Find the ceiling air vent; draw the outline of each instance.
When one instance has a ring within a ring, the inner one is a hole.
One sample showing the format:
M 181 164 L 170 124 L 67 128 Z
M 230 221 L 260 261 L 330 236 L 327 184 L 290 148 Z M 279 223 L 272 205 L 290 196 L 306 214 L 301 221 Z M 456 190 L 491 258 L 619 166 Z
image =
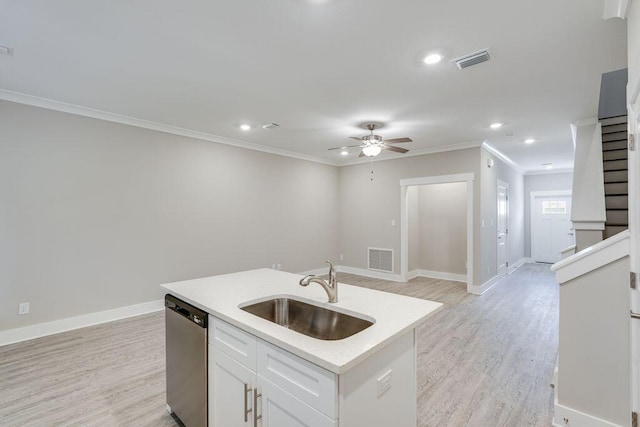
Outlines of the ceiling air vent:
M 488 48 L 451 60 L 451 62 L 455 63 L 459 69 L 463 69 L 484 62 L 489 61 L 491 58 L 490 53 Z

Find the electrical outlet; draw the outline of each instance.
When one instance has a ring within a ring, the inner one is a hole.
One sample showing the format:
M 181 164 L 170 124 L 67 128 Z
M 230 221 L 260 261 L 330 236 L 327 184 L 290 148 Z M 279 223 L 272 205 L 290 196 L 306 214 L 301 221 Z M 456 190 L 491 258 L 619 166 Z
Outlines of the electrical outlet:
M 391 226 L 395 226 L 396 224 L 396 222 L 394 218 L 392 221 L 391 219 Z
M 390 389 L 392 384 L 392 370 L 389 370 L 377 379 L 377 397 L 380 397 Z
M 271 268 L 275 270 L 276 270 L 276 264 L 272 264 L 272 267 Z
M 339 257 L 340 260 L 344 260 L 344 255 L 342 254 L 340 254 Z
M 19 315 L 25 315 L 29 313 L 30 309 L 30 304 L 29 302 L 25 302 L 23 303 L 19 303 L 18 314 Z
M 278 263 L 276 267 L 277 270 L 281 270 L 281 264 Z

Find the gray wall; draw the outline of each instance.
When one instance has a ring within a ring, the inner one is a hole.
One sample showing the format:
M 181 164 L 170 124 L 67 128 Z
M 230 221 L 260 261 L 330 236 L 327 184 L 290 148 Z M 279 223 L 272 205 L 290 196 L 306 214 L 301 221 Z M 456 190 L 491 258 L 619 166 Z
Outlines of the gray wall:
M 476 148 L 410 157 L 350 166 L 340 168 L 339 186 L 340 190 L 340 251 L 344 256 L 343 265 L 367 269 L 367 247 L 394 248 L 395 260 L 395 273 L 400 274 L 400 180 L 404 179 L 463 173 L 474 173 L 474 213 L 480 212 L 480 147 Z M 479 224 L 474 220 L 474 253 L 480 253 Z M 474 271 L 474 284 L 481 284 L 482 276 L 480 263 L 476 260 Z M 371 167 L 374 171 L 374 180 L 370 181 Z M 395 220 L 396 226 L 391 225 L 391 220 Z
M 525 257 L 531 257 L 531 216 L 530 195 L 532 191 L 548 191 L 571 190 L 573 181 L 573 173 L 569 172 L 567 173 L 558 173 L 534 175 L 526 175 L 524 179 L 525 203 L 524 207 L 525 221 Z
M 268 266 L 280 262 L 284 270 L 297 272 L 322 267 L 325 259 L 337 259 L 338 168 L 37 108 L 0 101 L 0 304 L 0 330 L 17 327 L 155 300 L 162 297 L 160 283 Z M 31 302 L 31 314 L 17 317 L 18 302 Z
M 500 180 L 509 184 L 509 249 L 508 261 L 510 266 L 525 257 L 524 206 L 524 176 L 497 157 L 483 149 L 481 165 L 482 175 L 482 199 L 481 218 L 484 223 L 482 230 L 482 251 L 481 256 L 485 281 L 497 274 L 497 230 L 496 226 L 497 210 L 497 181 Z M 493 167 L 488 167 L 488 159 L 493 159 Z
M 466 237 L 466 183 L 457 182 L 416 186 L 408 187 L 409 227 L 409 271 L 418 270 L 425 270 L 466 275 L 466 260 L 467 256 Z

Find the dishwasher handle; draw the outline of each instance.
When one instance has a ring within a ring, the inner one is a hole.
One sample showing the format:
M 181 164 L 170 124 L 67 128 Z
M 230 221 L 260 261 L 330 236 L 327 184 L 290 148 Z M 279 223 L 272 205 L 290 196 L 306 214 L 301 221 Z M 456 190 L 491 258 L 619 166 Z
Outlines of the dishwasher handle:
M 207 328 L 208 324 L 208 318 L 207 313 L 169 294 L 165 295 L 165 306 L 167 310 L 170 310 L 180 315 L 195 324 L 203 328 Z

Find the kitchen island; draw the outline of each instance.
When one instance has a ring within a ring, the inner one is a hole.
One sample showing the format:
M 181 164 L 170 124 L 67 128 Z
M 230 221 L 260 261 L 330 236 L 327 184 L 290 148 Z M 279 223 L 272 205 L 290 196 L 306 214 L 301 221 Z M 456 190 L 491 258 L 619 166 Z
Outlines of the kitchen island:
M 290 426 L 298 425 L 346 427 L 364 425 L 416 426 L 416 351 L 415 328 L 441 307 L 439 303 L 339 283 L 338 302 L 329 304 L 324 290 L 319 286 L 300 287 L 298 283 L 303 276 L 269 269 L 259 269 L 161 285 L 167 292 L 209 313 L 209 398 L 209 426 Z M 286 297 L 374 322 L 371 326 L 347 338 L 333 341 L 316 339 L 294 331 L 245 311 L 239 308 L 275 297 Z

